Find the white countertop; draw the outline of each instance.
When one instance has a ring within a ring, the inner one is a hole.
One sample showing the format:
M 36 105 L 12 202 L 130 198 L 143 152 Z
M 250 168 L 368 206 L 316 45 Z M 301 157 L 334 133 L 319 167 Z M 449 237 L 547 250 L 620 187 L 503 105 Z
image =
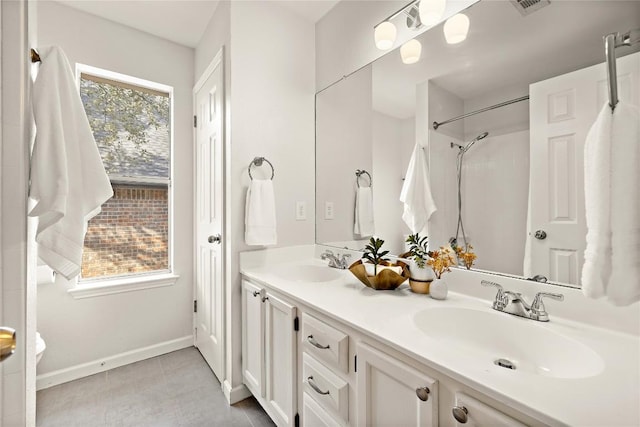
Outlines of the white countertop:
M 470 362 L 468 355 L 455 350 L 427 335 L 417 327 L 413 320 L 414 315 L 426 308 L 452 306 L 492 311 L 488 301 L 450 291 L 446 301 L 434 300 L 427 296 L 412 293 L 406 284 L 394 291 L 376 291 L 362 285 L 348 270 L 340 271 L 341 277 L 330 282 L 308 283 L 283 279 L 274 273 L 273 265 L 262 267 L 249 263 L 241 267 L 241 273 L 246 277 L 348 325 L 391 346 L 426 365 L 503 403 L 518 411 L 551 425 L 591 426 L 640 425 L 640 339 L 635 336 L 556 317 L 550 308 L 551 322 L 534 322 L 539 326 L 578 341 L 594 350 L 604 360 L 604 370 L 597 375 L 586 378 L 568 379 L 549 377 L 517 370 L 513 371 L 490 364 Z M 305 260 L 289 261 L 290 265 L 301 264 L 327 265 L 318 259 L 310 258 Z M 534 320 L 520 319 L 526 323 Z

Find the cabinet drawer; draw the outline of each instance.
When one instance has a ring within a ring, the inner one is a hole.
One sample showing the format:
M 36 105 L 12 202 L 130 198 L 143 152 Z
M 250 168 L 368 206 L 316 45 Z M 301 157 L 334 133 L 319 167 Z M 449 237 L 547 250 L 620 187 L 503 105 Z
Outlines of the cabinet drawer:
M 320 360 L 326 362 L 329 366 L 337 368 L 341 372 L 348 373 L 349 368 L 348 353 L 348 347 L 349 339 L 348 335 L 305 313 L 302 317 L 302 332 L 301 337 L 304 350 L 313 355 Z
M 303 353 L 303 375 L 304 391 L 313 397 L 323 407 L 340 416 L 343 420 L 348 421 L 348 383 L 337 376 L 307 353 Z
M 306 427 L 328 427 L 343 426 L 344 424 L 328 413 L 311 397 L 305 392 L 303 395 L 302 420 L 302 425 Z

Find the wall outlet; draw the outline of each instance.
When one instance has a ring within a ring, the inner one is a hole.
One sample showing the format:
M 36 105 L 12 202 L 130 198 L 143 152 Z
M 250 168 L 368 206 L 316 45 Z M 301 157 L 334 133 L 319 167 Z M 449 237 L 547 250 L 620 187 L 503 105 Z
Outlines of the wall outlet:
M 296 204 L 296 220 L 299 221 L 306 220 L 306 202 L 302 201 L 297 201 Z
M 325 220 L 333 220 L 334 218 L 334 203 L 332 202 L 325 202 L 325 211 L 324 216 Z

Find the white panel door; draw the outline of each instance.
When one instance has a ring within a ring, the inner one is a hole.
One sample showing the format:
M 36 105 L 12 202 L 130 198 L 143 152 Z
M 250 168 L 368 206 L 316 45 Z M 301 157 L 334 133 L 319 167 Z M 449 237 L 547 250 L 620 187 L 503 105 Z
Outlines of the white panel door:
M 438 425 L 438 397 L 437 381 L 418 371 L 406 364 L 385 354 L 364 343 L 357 343 L 357 426 L 399 427 L 420 426 L 425 427 Z M 428 387 L 429 393 L 424 394 L 424 387 Z M 419 393 L 424 400 L 418 398 Z
M 589 130 L 607 99 L 607 84 L 605 63 L 593 66 L 530 85 L 530 195 L 527 246 L 529 256 L 524 269 L 526 276 L 543 275 L 549 280 L 578 285 L 586 246 L 586 223 L 584 205 L 584 143 Z M 638 86 L 640 70 L 640 52 L 617 60 L 619 98 L 635 105 L 639 104 L 640 90 Z M 542 239 L 536 237 L 537 230 L 547 235 Z
M 264 371 L 264 338 L 265 334 L 264 321 L 264 309 L 265 305 L 262 301 L 262 297 L 266 294 L 264 290 L 257 286 L 249 282 L 243 280 L 242 285 L 243 338 L 242 347 L 242 365 L 244 382 L 253 393 L 258 396 L 264 396 L 265 392 Z
M 265 348 L 266 354 L 265 361 L 266 399 L 272 410 L 274 421 L 279 427 L 288 426 L 294 426 L 297 394 L 296 381 L 297 377 L 296 372 L 296 334 L 294 328 L 294 320 L 296 316 L 296 308 L 271 294 L 267 293 L 265 299 Z
M 221 231 L 223 226 L 223 134 L 223 59 L 221 50 L 194 90 L 197 122 L 196 131 L 196 192 L 195 197 L 196 219 L 196 296 L 197 303 L 196 324 L 196 345 L 211 368 L 221 382 L 224 378 L 223 372 L 224 352 L 224 293 Z

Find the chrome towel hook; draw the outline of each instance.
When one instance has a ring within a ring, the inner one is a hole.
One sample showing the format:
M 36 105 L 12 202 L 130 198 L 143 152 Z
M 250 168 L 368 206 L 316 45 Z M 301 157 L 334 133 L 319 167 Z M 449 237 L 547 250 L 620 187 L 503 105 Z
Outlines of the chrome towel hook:
M 356 177 L 356 182 L 359 189 L 360 186 L 359 181 L 362 175 L 365 174 L 369 177 L 369 187 L 372 187 L 372 178 L 370 174 L 365 170 L 363 170 L 357 169 L 355 173 Z
M 272 173 L 271 174 L 271 178 L 269 179 L 273 180 L 275 172 L 274 168 L 272 164 L 269 160 L 264 157 L 255 157 L 250 163 L 248 167 L 248 173 L 252 181 L 253 179 L 251 172 L 251 168 L 252 166 L 261 167 L 263 164 L 263 162 L 267 162 L 271 168 Z

